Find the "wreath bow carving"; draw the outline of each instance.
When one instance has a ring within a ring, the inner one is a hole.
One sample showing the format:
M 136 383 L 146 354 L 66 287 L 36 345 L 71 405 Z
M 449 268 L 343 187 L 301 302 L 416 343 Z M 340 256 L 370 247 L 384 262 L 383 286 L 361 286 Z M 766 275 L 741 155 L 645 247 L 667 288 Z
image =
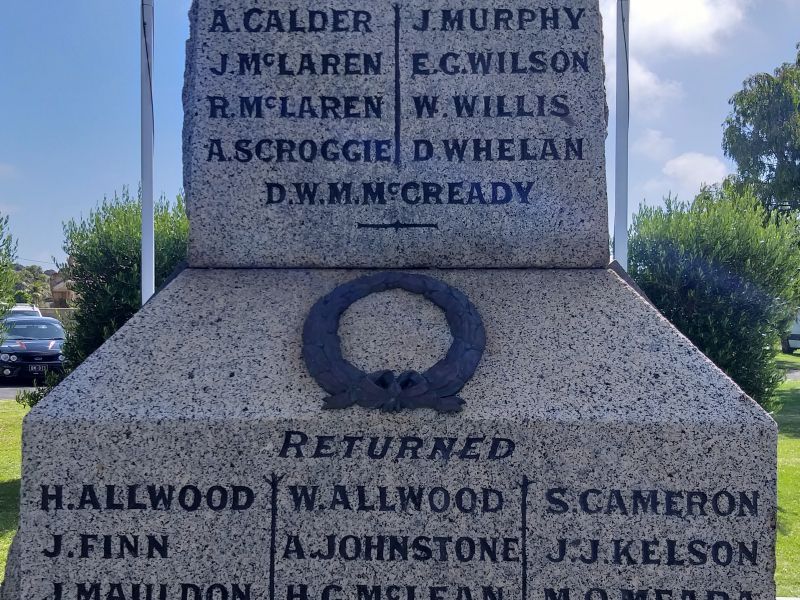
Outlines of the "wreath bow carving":
M 465 402 L 457 396 L 441 397 L 432 389 L 423 375 L 416 371 L 406 371 L 398 376 L 392 371 L 384 370 L 368 374 L 342 392 L 324 399 L 326 409 L 346 408 L 355 405 L 367 408 L 378 408 L 386 412 L 398 412 L 404 409 L 423 408 L 432 408 L 442 412 L 456 412 L 461 410 Z
M 310 373 L 330 395 L 323 400 L 326 409 L 339 409 L 357 405 L 366 408 L 377 408 L 387 412 L 396 412 L 406 409 L 431 408 L 441 412 L 459 412 L 465 403 L 457 394 L 474 373 L 485 349 L 485 331 L 479 314 L 463 293 L 434 278 L 404 273 L 387 272 L 360 278 L 339 286 L 313 306 L 305 323 L 303 334 L 303 355 Z M 366 374 L 342 358 L 338 329 L 340 317 L 352 303 L 370 294 L 396 288 L 421 294 L 443 310 L 454 340 L 446 356 L 425 372 L 406 371 L 398 375 L 389 369 Z

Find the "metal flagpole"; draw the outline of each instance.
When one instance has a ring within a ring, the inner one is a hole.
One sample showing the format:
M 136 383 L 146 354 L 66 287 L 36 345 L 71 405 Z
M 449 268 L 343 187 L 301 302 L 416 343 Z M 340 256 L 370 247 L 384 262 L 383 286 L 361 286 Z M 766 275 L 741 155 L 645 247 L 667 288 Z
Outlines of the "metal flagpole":
M 617 45 L 616 122 L 615 216 L 614 223 L 614 257 L 624 269 L 628 269 L 628 187 L 630 103 L 629 72 L 629 22 L 630 0 L 617 0 Z
M 142 0 L 141 7 L 141 175 L 142 197 L 142 259 L 141 268 L 142 282 L 141 286 L 142 296 L 142 304 L 146 303 L 155 291 L 154 205 L 153 200 L 153 172 L 154 126 L 153 101 L 152 88 L 154 0 Z

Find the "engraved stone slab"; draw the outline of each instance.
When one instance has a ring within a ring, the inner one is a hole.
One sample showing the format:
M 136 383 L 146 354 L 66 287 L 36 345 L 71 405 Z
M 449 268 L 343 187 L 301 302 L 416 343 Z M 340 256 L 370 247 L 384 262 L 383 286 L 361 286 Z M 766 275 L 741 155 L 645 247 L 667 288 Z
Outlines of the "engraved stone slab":
M 304 368 L 300 351 L 303 321 L 316 298 L 361 273 L 335 270 L 186 270 L 25 418 L 20 552 L 21 599 L 70 600 L 773 600 L 776 433 L 775 422 L 609 270 L 432 271 L 427 273 L 463 291 L 483 314 L 488 339 L 484 361 L 461 393 L 467 402 L 462 413 L 442 416 L 426 410 L 387 415 L 360 408 L 321 412 L 321 391 Z M 344 353 L 359 368 L 424 368 L 450 344 L 440 309 L 412 294 L 396 291 L 370 295 L 352 306 L 340 323 Z
M 466 4 L 444 0 L 325 0 L 267 3 L 256 0 L 194 0 L 185 87 L 184 182 L 191 221 L 190 265 L 206 267 L 409 267 L 602 267 L 608 263 L 608 245 L 604 145 L 607 130 L 601 20 L 597 0 L 546 0 L 532 4 L 518 0 Z

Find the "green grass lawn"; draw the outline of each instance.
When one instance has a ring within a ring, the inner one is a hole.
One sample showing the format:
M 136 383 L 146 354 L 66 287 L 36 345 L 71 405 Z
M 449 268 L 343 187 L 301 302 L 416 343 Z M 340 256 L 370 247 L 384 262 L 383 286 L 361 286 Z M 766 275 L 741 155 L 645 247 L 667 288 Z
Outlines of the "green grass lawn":
M 776 362 L 778 365 L 786 370 L 800 370 L 800 352 L 796 353 L 798 354 L 787 355 L 779 352 Z
M 778 493 L 779 507 L 776 581 L 779 596 L 800 596 L 800 381 L 786 381 L 779 391 L 784 407 L 775 417 L 779 425 Z M 15 531 L 17 522 L 20 468 L 20 450 L 21 422 L 26 411 L 13 401 L 0 401 L 0 581 L 3 576 L 8 548 Z M 781 356 L 779 362 L 788 370 L 800 370 L 800 356 Z
M 4 577 L 7 552 L 17 527 L 21 460 L 20 451 L 22 418 L 27 411 L 14 401 L 0 401 L 0 581 Z
M 800 381 L 786 381 L 779 391 L 784 406 L 775 417 L 779 425 L 778 492 L 778 503 L 779 507 L 776 580 L 779 596 L 800 596 Z M 789 368 L 800 370 L 800 357 L 786 357 L 798 362 Z

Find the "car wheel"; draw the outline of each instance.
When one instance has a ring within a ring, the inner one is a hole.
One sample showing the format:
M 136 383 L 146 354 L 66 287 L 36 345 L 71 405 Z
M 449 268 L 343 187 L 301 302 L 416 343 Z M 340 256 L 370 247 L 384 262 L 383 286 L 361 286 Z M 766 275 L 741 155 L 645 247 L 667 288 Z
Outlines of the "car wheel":
M 789 346 L 789 342 L 788 339 L 781 338 L 781 348 L 783 353 L 786 354 L 793 354 L 794 349 Z

